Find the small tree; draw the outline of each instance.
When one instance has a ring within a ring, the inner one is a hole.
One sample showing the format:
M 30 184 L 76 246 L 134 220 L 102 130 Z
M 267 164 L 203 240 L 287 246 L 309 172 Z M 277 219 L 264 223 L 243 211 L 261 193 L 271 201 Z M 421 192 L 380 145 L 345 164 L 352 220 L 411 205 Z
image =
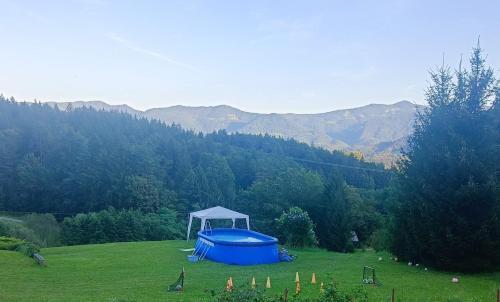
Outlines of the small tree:
M 292 207 L 287 212 L 283 212 L 279 219 L 277 220 L 280 237 L 286 244 L 292 247 L 300 247 L 313 246 L 317 245 L 317 239 L 314 230 L 314 225 L 307 212 L 298 207 Z
M 60 236 L 61 230 L 59 224 L 55 218 L 52 214 L 39 214 L 33 213 L 23 217 L 26 226 L 34 232 L 40 240 L 40 245 L 43 247 L 47 247 L 58 246 L 61 240 Z
M 318 233 L 320 240 L 320 246 L 332 251 L 343 252 L 352 252 L 354 249 L 351 232 L 353 229 L 351 205 L 346 195 L 347 187 L 344 181 L 340 175 L 336 173 L 332 173 L 326 183 L 321 202 L 314 206 L 312 214 L 318 226 Z

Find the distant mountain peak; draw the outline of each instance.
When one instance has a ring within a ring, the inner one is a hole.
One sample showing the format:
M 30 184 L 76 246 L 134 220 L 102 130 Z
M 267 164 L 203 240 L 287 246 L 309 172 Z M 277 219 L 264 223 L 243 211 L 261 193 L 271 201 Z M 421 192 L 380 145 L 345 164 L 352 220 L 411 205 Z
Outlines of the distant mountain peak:
M 407 100 L 403 100 L 398 102 L 397 102 L 393 104 L 393 106 L 397 106 L 400 107 L 405 106 L 414 107 L 418 107 L 422 106 L 411 102 Z

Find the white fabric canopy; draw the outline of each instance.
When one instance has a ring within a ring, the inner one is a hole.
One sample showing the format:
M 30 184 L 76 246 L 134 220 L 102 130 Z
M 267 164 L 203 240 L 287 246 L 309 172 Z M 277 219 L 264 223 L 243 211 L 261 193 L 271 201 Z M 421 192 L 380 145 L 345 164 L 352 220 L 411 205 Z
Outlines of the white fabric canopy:
M 190 213 L 189 216 L 189 220 L 187 234 L 187 240 L 189 240 L 192 222 L 192 218 L 201 218 L 201 230 L 204 230 L 207 219 L 231 219 L 233 229 L 235 226 L 235 219 L 246 219 L 247 229 L 250 229 L 249 224 L 249 216 L 220 206 L 210 208 Z

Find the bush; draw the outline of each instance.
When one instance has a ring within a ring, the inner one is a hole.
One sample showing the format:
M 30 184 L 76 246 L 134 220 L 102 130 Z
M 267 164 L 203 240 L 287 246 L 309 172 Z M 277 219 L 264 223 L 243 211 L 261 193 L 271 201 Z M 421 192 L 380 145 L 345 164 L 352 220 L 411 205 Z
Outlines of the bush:
M 15 251 L 19 252 L 29 257 L 33 257 L 33 254 L 41 252 L 40 251 L 40 250 L 37 246 L 33 244 L 28 242 L 29 243 L 25 243 L 18 245 L 15 249 Z
M 234 288 L 230 291 L 225 291 L 217 292 L 213 290 L 209 291 L 211 295 L 214 302 L 241 302 L 245 301 L 258 302 L 262 302 L 267 301 L 265 302 L 280 301 L 276 299 L 266 298 L 264 293 L 262 290 L 249 288 L 248 286 L 239 286 Z
M 145 237 L 148 240 L 157 240 L 178 239 L 183 238 L 184 234 L 180 228 L 178 223 L 176 219 L 176 212 L 167 208 L 163 208 L 157 213 L 150 213 L 145 215 L 142 222 L 144 226 Z
M 366 289 L 362 286 L 358 286 L 349 290 L 340 290 L 335 282 L 330 283 L 325 285 L 324 290 L 318 297 L 312 298 L 302 298 L 300 294 L 296 295 L 290 291 L 288 294 L 288 301 L 293 302 L 350 302 L 354 301 L 359 302 L 368 302 L 368 295 Z M 210 293 L 213 302 L 278 302 L 285 301 L 284 294 L 282 296 L 268 295 L 261 289 L 253 289 L 247 286 L 238 286 L 240 287 L 235 287 L 230 291 L 219 291 L 217 292 L 213 290 L 207 291 Z
M 97 213 L 79 214 L 72 218 L 65 218 L 62 225 L 62 239 L 64 243 L 70 245 L 115 242 L 151 240 L 156 240 L 179 239 L 183 237 L 183 233 L 180 226 L 176 219 L 176 212 L 167 208 L 160 209 L 158 213 L 145 213 L 135 210 L 116 210 L 111 208 Z
M 291 207 L 288 212 L 283 212 L 279 219 L 277 220 L 279 236 L 281 240 L 291 247 L 298 247 L 315 246 L 318 242 L 314 230 L 314 225 L 307 212 L 298 207 Z
M 35 245 L 34 244 L 17 238 L 9 237 L 0 237 L 0 250 L 5 250 L 16 251 L 21 253 L 29 257 L 32 257 L 34 253 L 38 253 L 39 252 L 39 248 Z
M 366 289 L 362 286 L 358 286 L 348 291 L 340 290 L 335 282 L 332 282 L 324 286 L 324 291 L 320 297 L 317 301 L 320 302 L 349 302 L 353 301 L 360 302 L 368 302 L 368 295 Z
M 25 243 L 25 241 L 17 238 L 7 237 L 2 236 L 1 238 L 0 236 L 0 250 L 14 250 L 19 246 Z
M 40 246 L 43 246 L 43 242 L 35 233 L 35 232 L 27 227 L 21 222 L 8 221 L 0 220 L 0 236 L 12 237 L 21 239 L 25 241 L 33 243 Z

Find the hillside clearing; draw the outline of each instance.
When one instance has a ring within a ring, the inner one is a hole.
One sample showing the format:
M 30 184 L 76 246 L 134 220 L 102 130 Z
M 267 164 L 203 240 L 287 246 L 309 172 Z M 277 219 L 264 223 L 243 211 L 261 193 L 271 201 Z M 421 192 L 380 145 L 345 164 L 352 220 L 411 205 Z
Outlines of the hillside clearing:
M 205 261 L 201 263 L 191 264 L 186 261 L 186 253 L 178 250 L 189 246 L 183 241 L 164 241 L 162 242 L 139 242 L 47 248 L 42 251 L 48 262 L 48 267 L 44 268 L 38 267 L 34 261 L 16 252 L 0 251 L 0 266 L 2 270 L 0 277 L 0 301 L 112 301 L 115 297 L 129 301 L 206 301 L 209 297 L 205 289 L 223 289 L 228 276 L 232 276 L 236 285 L 248 284 L 254 275 L 258 284 L 263 287 L 267 276 L 271 277 L 273 294 L 281 292 L 286 288 L 293 290 L 295 274 L 297 270 L 301 276 L 303 295 L 317 295 L 320 285 L 310 285 L 311 274 L 315 271 L 318 282 L 327 282 L 329 274 L 342 286 L 351 287 L 360 284 L 363 265 L 369 265 L 375 267 L 383 287 L 368 287 L 370 301 L 387 301 L 392 287 L 396 288 L 398 301 L 443 301 L 451 297 L 460 297 L 467 301 L 474 297 L 482 301 L 494 301 L 495 288 L 500 287 L 500 273 L 460 276 L 460 284 L 452 284 L 451 279 L 454 274 L 448 274 L 430 271 L 425 272 L 422 267 L 409 267 L 405 264 L 391 261 L 388 254 L 370 251 L 351 254 L 332 253 L 316 249 L 306 249 L 292 252 L 298 256 L 296 262 L 246 267 L 225 265 Z M 185 291 L 181 293 L 166 293 L 166 286 L 176 280 L 183 265 L 186 271 Z M 383 261 L 378 261 L 378 256 L 383 257 Z

